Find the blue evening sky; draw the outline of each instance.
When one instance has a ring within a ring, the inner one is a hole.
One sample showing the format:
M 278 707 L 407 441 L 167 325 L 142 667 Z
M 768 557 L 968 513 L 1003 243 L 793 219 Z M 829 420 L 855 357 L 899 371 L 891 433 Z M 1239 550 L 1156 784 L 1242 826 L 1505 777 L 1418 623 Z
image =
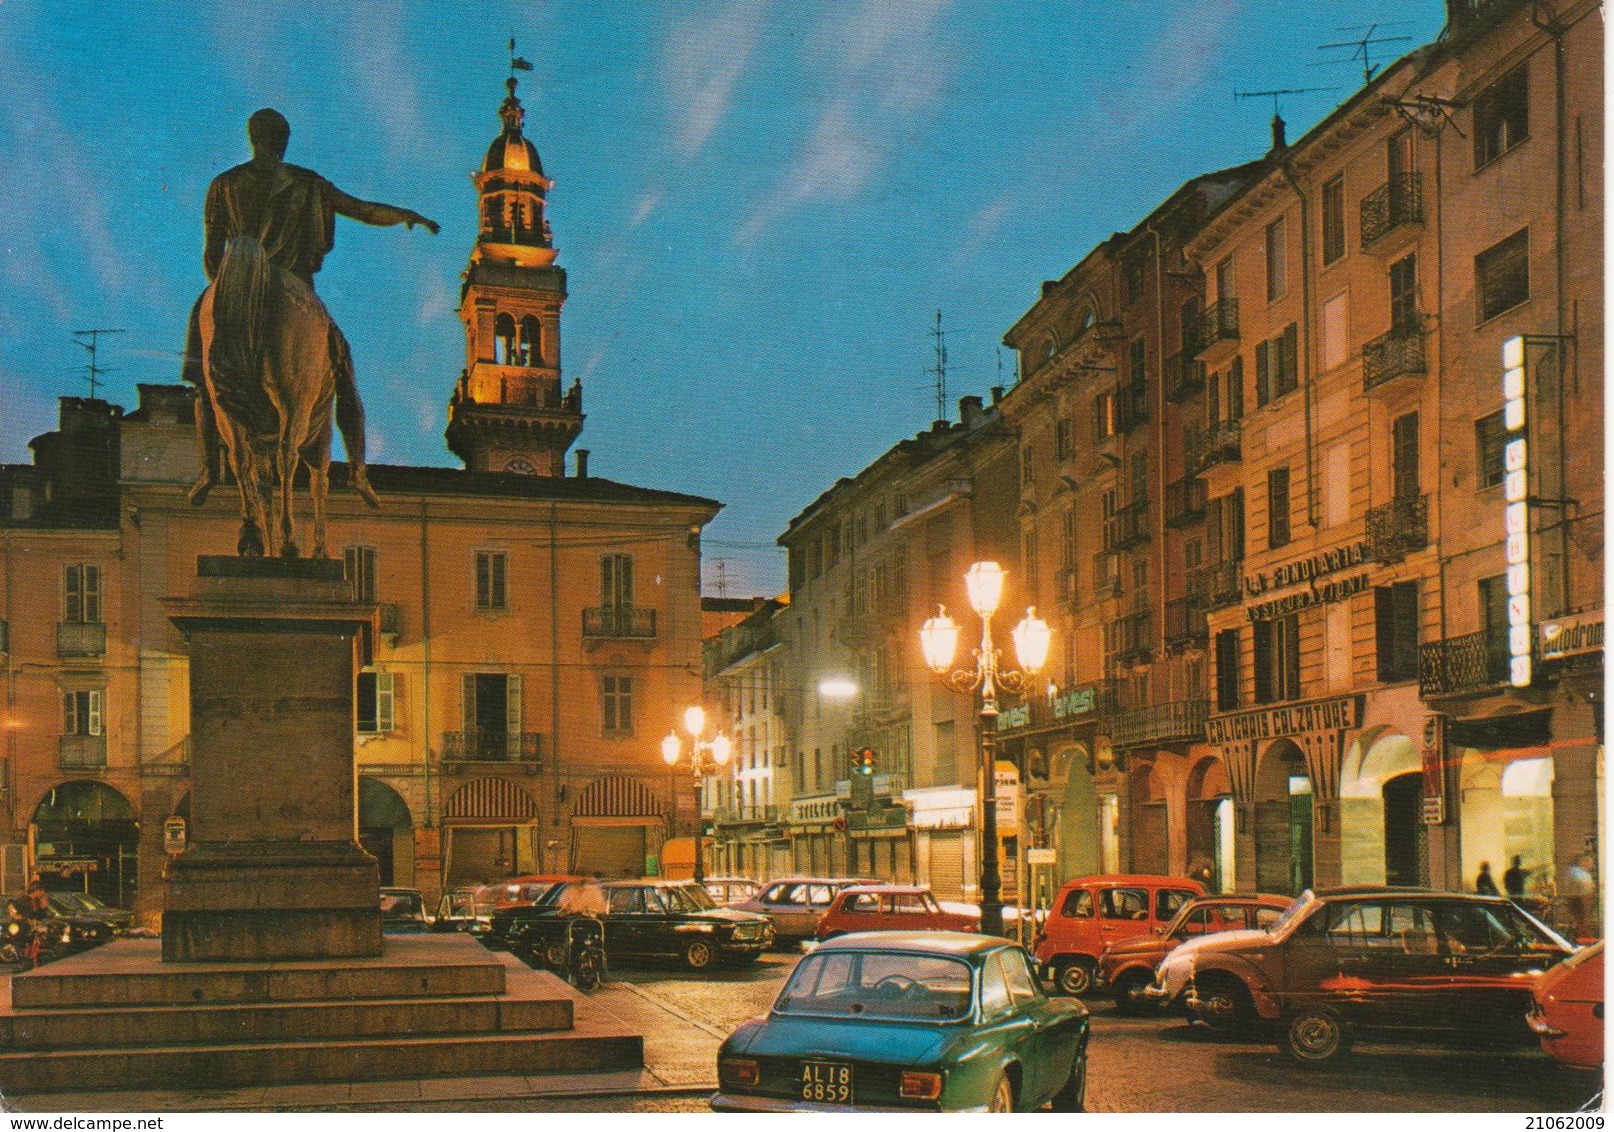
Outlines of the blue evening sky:
M 27 440 L 55 425 L 57 396 L 87 392 L 75 329 L 122 328 L 103 342 L 104 396 L 133 409 L 135 383 L 176 381 L 187 312 L 201 286 L 201 203 L 210 178 L 248 156 L 244 119 L 261 105 L 279 108 L 293 124 L 288 160 L 316 169 L 352 195 L 413 208 L 441 222 L 440 235 L 342 222 L 317 287 L 351 342 L 370 422 L 372 462 L 457 466 L 442 440 L 448 398 L 465 359 L 457 289 L 477 228 L 472 173 L 497 131 L 510 34 L 536 71 L 520 74 L 528 130 L 553 181 L 549 215 L 571 293 L 562 324 L 564 378 L 581 377 L 594 475 L 719 498 L 728 505 L 707 534 L 706 592 L 713 593 L 721 559 L 729 596 L 777 592 L 785 583 L 777 535 L 815 496 L 935 418 L 932 326 L 939 308 L 947 334 L 949 406 L 1014 375 L 1000 338 L 1039 293 L 1111 232 L 1129 228 L 1188 177 L 1256 158 L 1268 148 L 1271 99 L 1235 101 L 1234 90 L 1337 87 L 1282 100 L 1294 139 L 1362 83 L 1349 49 L 1317 51 L 1377 19 L 1411 40 L 1374 48 L 1374 62 L 1435 38 L 1443 20 L 1442 0 L 824 0 L 576 0 L 304 4 L 0 0 L 0 462 L 27 461 Z

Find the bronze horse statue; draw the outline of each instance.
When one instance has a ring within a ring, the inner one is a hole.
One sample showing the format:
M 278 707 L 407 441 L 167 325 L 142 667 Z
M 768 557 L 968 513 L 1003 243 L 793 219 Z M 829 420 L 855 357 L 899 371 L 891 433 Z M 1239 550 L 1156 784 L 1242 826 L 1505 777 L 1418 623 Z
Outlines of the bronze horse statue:
M 306 468 L 312 516 L 312 557 L 325 558 L 325 520 L 337 368 L 347 363 L 347 345 L 312 287 L 292 273 L 274 265 L 253 236 L 233 236 L 226 242 L 219 269 L 197 306 L 204 382 L 201 395 L 210 399 L 225 461 L 239 489 L 242 521 L 237 549 L 239 555 L 298 557 L 293 487 L 300 470 Z

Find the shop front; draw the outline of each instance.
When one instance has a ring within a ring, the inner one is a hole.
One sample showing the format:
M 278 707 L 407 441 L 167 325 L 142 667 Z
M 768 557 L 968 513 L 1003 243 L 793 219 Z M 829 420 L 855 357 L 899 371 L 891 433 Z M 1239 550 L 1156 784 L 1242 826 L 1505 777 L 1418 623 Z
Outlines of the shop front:
M 918 883 L 929 885 L 939 900 L 979 900 L 975 819 L 976 790 L 956 787 L 913 788 L 903 792 L 903 800 L 910 812 L 910 820 L 914 833 L 914 856 Z

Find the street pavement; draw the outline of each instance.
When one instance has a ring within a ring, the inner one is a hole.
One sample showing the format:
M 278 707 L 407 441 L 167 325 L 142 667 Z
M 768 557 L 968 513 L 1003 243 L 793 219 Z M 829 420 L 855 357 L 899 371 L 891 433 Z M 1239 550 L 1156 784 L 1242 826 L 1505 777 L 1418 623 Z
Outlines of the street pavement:
M 1356 1053 L 1322 1071 L 1290 1065 L 1268 1041 L 1219 1038 L 1172 1016 L 1121 1016 L 1106 1000 L 1092 999 L 1088 1108 L 1108 1112 L 1573 1112 L 1587 1104 L 1602 1087 L 1595 1075 L 1565 1069 L 1535 1050 L 1481 1051 L 1405 1045 L 1358 1045 Z M 27 1098 L 33 1111 L 208 1111 L 455 1112 L 704 1112 L 715 1083 L 715 1056 L 722 1039 L 740 1022 L 766 1011 L 799 956 L 775 952 L 750 967 L 695 974 L 669 966 L 613 970 L 607 983 L 580 1002 L 580 1009 L 600 1011 L 645 1034 L 645 1072 L 590 1080 L 518 1078 L 360 1084 L 288 1091 L 150 1097 L 148 1104 L 126 1107 L 106 1097 L 85 1097 L 82 1109 L 69 1098 Z

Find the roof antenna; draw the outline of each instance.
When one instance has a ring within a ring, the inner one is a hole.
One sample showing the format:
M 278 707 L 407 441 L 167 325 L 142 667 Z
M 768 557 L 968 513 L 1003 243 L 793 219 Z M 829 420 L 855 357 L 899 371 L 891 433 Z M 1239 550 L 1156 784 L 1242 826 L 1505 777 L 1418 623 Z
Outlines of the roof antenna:
M 943 330 L 941 313 L 939 308 L 936 312 L 935 327 L 931 334 L 935 340 L 935 363 L 933 371 L 937 412 L 935 420 L 942 422 L 947 422 L 946 359 L 945 334 Z
M 718 599 L 727 598 L 728 583 L 726 571 L 726 559 L 713 559 L 716 576 L 713 583 Z
M 1311 66 L 1332 65 L 1361 59 L 1363 71 L 1363 85 L 1369 83 L 1377 72 L 1382 68 L 1383 64 L 1373 65 L 1370 61 L 1370 48 L 1381 44 L 1408 41 L 1412 39 L 1410 35 L 1374 37 L 1378 29 L 1407 25 L 1412 21 L 1390 21 L 1351 26 L 1337 27 L 1336 31 L 1364 33 L 1359 39 L 1349 40 L 1316 46 L 1318 50 L 1352 48 L 1351 54 L 1343 58 L 1329 59 L 1311 63 Z
M 98 336 L 105 334 L 124 333 L 124 329 L 104 328 L 71 331 L 80 346 L 88 351 L 90 359 L 86 367 L 86 377 L 89 387 L 89 397 L 94 400 L 101 376 L 113 371 L 108 367 L 101 367 L 97 364 L 98 350 Z
M 1311 88 L 1290 88 L 1254 91 L 1234 91 L 1235 100 L 1250 98 L 1271 97 L 1273 102 L 1272 136 L 1274 150 L 1281 150 L 1285 147 L 1284 122 L 1280 114 L 1279 97 L 1286 95 L 1297 95 L 1316 92 L 1337 91 L 1338 87 L 1315 87 Z

